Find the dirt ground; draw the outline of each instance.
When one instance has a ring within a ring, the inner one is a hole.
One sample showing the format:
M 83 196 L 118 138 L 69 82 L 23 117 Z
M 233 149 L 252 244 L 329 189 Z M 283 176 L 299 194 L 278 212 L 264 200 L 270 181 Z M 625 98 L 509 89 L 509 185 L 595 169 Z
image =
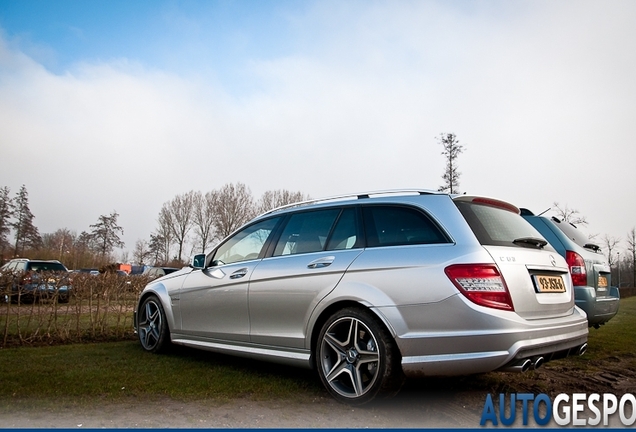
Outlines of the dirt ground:
M 590 365 L 595 372 L 583 373 L 566 361 L 553 361 L 540 370 L 521 374 L 494 373 L 471 377 L 433 378 L 409 381 L 397 396 L 362 407 L 349 407 L 338 403 L 326 394 L 312 398 L 301 396 L 296 400 L 283 400 L 265 401 L 240 399 L 222 402 L 209 400 L 183 402 L 165 398 L 110 401 L 89 401 L 54 404 L 32 401 L 0 402 L 0 427 L 6 428 L 251 428 L 477 428 L 479 424 L 487 394 L 497 397 L 499 393 L 546 393 L 553 397 L 560 393 L 613 393 L 619 397 L 625 393 L 634 393 L 636 389 L 636 371 L 630 370 L 636 356 L 623 358 L 608 358 Z M 612 418 L 611 426 L 621 426 L 617 418 Z M 515 426 L 521 426 L 521 415 L 517 415 Z

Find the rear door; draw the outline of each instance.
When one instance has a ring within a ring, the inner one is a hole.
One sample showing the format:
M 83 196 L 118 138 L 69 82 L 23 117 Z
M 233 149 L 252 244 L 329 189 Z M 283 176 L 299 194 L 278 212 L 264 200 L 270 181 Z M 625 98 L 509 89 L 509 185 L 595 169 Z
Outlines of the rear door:
M 498 266 L 510 292 L 515 312 L 526 319 L 536 319 L 571 315 L 574 307 L 574 298 L 571 280 L 566 262 L 548 243 L 534 227 L 521 217 L 515 207 L 506 203 L 494 200 L 463 196 L 455 199 L 455 203 L 482 245 L 489 253 Z

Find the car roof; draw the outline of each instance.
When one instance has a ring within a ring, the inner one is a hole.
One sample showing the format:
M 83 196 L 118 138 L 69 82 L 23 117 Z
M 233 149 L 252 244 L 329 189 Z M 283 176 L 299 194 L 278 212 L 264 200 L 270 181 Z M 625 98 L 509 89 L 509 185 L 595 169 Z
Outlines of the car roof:
M 577 247 L 590 250 L 597 253 L 601 252 L 601 247 L 595 244 L 581 231 L 574 224 L 560 219 L 554 216 L 548 217 L 549 216 L 536 215 L 529 210 L 522 207 L 521 211 L 521 215 L 526 218 L 535 218 L 543 220 L 544 224 L 548 226 L 554 226 L 561 235 L 556 234 L 561 242 L 567 242 L 570 248 Z
M 380 197 L 408 195 L 449 195 L 442 192 L 427 189 L 415 188 L 410 189 L 402 189 L 380 190 L 345 194 L 301 201 L 284 205 L 267 211 L 258 216 L 258 218 L 276 213 L 280 213 L 286 210 L 294 209 L 301 207 L 319 204 L 343 203 L 352 202 L 365 199 Z

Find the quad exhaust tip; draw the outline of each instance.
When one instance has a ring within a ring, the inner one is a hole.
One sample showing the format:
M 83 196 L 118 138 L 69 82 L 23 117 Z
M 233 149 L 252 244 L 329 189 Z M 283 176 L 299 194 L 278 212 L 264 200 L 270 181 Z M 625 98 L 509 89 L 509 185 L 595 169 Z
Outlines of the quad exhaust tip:
M 532 361 L 530 359 L 526 359 L 518 362 L 509 366 L 502 368 L 501 371 L 507 372 L 524 373 L 528 371 L 532 365 Z
M 533 370 L 538 370 L 545 362 L 545 361 L 544 357 L 538 356 L 539 357 L 534 357 L 532 360 L 532 366 Z

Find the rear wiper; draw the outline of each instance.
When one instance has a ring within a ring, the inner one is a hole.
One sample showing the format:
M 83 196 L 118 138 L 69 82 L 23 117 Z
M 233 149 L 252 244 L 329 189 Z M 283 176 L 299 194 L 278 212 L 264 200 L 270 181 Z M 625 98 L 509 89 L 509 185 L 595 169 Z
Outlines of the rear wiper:
M 531 237 L 524 237 L 516 239 L 512 243 L 517 244 L 524 246 L 530 246 L 534 247 L 538 249 L 542 249 L 546 244 L 547 246 L 547 241 L 544 240 L 539 238 Z
M 586 243 L 584 246 L 584 248 L 594 250 L 595 252 L 599 252 L 601 249 L 598 245 L 590 243 Z

